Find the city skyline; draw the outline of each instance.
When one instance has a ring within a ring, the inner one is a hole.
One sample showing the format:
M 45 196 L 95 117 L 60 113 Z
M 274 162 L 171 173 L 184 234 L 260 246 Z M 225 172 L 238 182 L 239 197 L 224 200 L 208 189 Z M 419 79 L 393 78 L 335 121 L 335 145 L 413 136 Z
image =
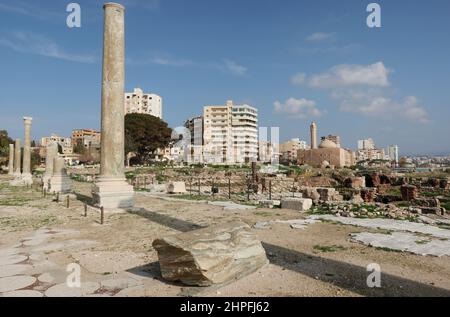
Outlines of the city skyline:
M 446 35 L 444 14 L 450 7 L 447 2 L 435 1 L 433 7 L 418 1 L 411 1 L 406 8 L 400 4 L 378 1 L 382 9 L 382 28 L 370 30 L 365 24 L 367 2 L 353 1 L 337 4 L 330 1 L 298 1 L 279 4 L 274 1 L 220 2 L 198 2 L 186 4 L 178 1 L 128 1 L 120 1 L 127 7 L 126 92 L 136 87 L 156 93 L 164 98 L 164 119 L 172 127 L 182 126 L 184 120 L 199 113 L 204 106 L 232 99 L 238 104 L 248 104 L 259 109 L 260 127 L 280 126 L 280 143 L 295 138 L 307 139 L 310 121 L 319 122 L 321 129 L 319 137 L 331 134 L 341 136 L 343 146 L 355 148 L 358 140 L 372 137 L 381 148 L 398 143 L 402 154 L 450 154 L 450 128 L 446 121 L 450 113 L 443 100 L 449 100 L 450 92 L 446 88 L 450 75 L 446 70 L 450 64 L 445 58 L 450 49 L 448 41 L 437 41 Z M 52 3 L 32 1 L 0 1 L 0 52 L 3 62 L 0 80 L 1 127 L 8 130 L 13 137 L 22 137 L 20 123 L 24 114 L 34 117 L 33 140 L 54 133 L 68 136 L 73 129 L 87 128 L 100 129 L 100 86 L 98 82 L 101 75 L 101 2 L 79 1 L 82 11 L 82 28 L 70 29 L 65 25 L 67 2 Z

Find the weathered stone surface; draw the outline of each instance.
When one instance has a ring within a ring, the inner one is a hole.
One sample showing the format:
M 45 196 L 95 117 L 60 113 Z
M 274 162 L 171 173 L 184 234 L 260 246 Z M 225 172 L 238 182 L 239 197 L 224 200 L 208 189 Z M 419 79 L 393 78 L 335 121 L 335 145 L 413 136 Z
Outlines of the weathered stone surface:
M 32 269 L 32 267 L 31 265 L 23 264 L 17 264 L 13 265 L 9 265 L 1 266 L 0 269 L 0 278 L 3 277 L 7 277 L 21 274 L 27 271 L 28 270 Z
M 136 279 L 126 278 L 120 278 L 116 279 L 111 279 L 105 280 L 101 282 L 101 287 L 106 290 L 116 290 L 120 289 L 120 290 L 128 288 L 137 286 L 142 284 L 142 281 L 134 280 Z
M 311 187 L 307 187 L 302 189 L 302 193 L 304 198 L 309 198 L 313 200 L 313 201 L 317 201 L 320 199 L 320 195 L 317 190 L 316 188 Z
M 157 250 L 163 278 L 170 281 L 180 281 L 185 284 L 190 285 L 206 286 L 228 282 L 242 277 L 256 271 L 268 262 L 265 252 L 260 242 L 251 231 L 248 225 L 239 221 L 228 223 L 158 239 L 153 242 L 153 247 Z
M 124 96 L 125 74 L 125 9 L 122 5 L 115 3 L 105 3 L 104 8 L 104 17 L 102 95 L 101 101 L 102 105 L 101 118 L 101 154 L 100 175 L 92 190 L 93 199 L 95 204 L 106 209 L 129 208 L 134 206 L 134 188 L 126 182 L 124 171 L 124 134 Z
M 48 297 L 80 297 L 92 294 L 100 288 L 100 284 L 95 282 L 82 282 L 80 287 L 68 287 L 66 283 L 59 284 L 49 288 L 44 294 Z
M 359 189 L 366 187 L 366 181 L 365 177 L 355 177 L 353 178 L 348 178 L 344 180 L 344 186 L 348 188 Z
M 286 209 L 290 209 L 299 211 L 303 212 L 304 211 L 308 211 L 312 206 L 313 202 L 311 199 L 307 198 L 283 198 L 281 201 L 281 208 Z
M 69 193 L 71 190 L 71 181 L 67 174 L 63 157 L 55 157 L 53 165 L 53 174 L 50 180 L 50 186 L 49 190 L 52 192 L 61 193 Z
M 24 183 L 24 185 L 31 185 L 33 182 L 31 172 L 31 130 L 32 118 L 30 117 L 24 117 L 23 120 L 24 120 L 24 124 L 25 132 L 24 136 L 23 159 L 23 163 L 22 180 Z
M 339 201 L 343 200 L 343 197 L 334 189 L 336 188 L 318 188 L 316 189 L 320 196 L 320 200 L 323 201 L 327 202 L 332 201 Z
M 8 175 L 13 175 L 14 173 L 14 144 L 9 144 L 9 154 L 8 171 Z
M 55 142 L 51 142 L 47 145 L 46 149 L 45 172 L 43 176 L 43 186 L 45 190 L 49 190 L 50 187 L 49 182 L 53 174 L 54 164 L 54 160 L 56 156 L 57 158 L 58 152 L 58 144 Z
M 376 190 L 374 189 L 369 188 L 365 188 L 361 190 L 361 196 L 364 202 L 374 202 L 376 194 Z
M 13 276 L 0 278 L 0 293 L 13 291 L 21 289 L 29 286 L 34 284 L 36 282 L 36 278 L 35 278 L 31 276 L 19 275 L 21 276 Z
M 182 194 L 186 193 L 186 189 L 185 184 L 184 182 L 170 182 L 167 188 L 167 192 L 170 194 Z
M 7 265 L 16 264 L 24 261 L 28 259 L 27 256 L 21 255 L 6 255 L 8 256 L 4 256 L 0 257 L 0 266 Z
M 414 200 L 418 198 L 418 190 L 416 186 L 410 185 L 404 185 L 402 186 L 401 187 L 401 191 L 402 199 L 405 201 L 409 201 Z
M 40 292 L 32 290 L 17 290 L 19 291 L 14 291 L 1 294 L 2 297 L 43 297 L 43 294 Z

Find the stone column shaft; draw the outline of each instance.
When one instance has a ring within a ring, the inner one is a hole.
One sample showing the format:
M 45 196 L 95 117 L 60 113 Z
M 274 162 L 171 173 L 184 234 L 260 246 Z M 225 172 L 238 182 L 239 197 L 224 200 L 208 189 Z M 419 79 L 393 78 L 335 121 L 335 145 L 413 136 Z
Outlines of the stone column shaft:
M 16 176 L 20 176 L 21 174 L 21 148 L 20 139 L 16 139 L 15 141 L 15 145 L 14 164 L 14 175 Z
M 124 29 L 124 9 L 120 4 L 108 3 L 104 6 L 103 70 L 102 89 L 101 132 L 101 165 L 100 178 L 124 178 L 124 91 L 125 69 L 125 52 Z
M 22 172 L 22 177 L 24 181 L 27 185 L 32 183 L 31 167 L 31 130 L 32 118 L 30 117 L 25 117 L 23 118 L 24 122 L 24 127 L 25 131 L 24 138 L 23 163 Z
M 8 167 L 9 167 L 8 173 L 9 175 L 13 175 L 14 173 L 14 144 L 9 144 L 9 163 Z
M 101 160 L 100 175 L 92 191 L 95 205 L 110 209 L 133 207 L 133 187 L 126 182 L 124 171 L 124 92 L 125 70 L 125 30 L 124 21 L 125 9 L 122 5 L 115 3 L 105 3 L 104 8 L 103 66 L 102 78 L 101 115 Z

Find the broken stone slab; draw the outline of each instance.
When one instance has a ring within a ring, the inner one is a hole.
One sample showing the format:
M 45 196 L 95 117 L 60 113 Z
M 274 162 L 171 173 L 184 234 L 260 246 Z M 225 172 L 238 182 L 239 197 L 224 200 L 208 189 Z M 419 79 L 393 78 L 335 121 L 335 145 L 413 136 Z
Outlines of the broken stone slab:
M 207 286 L 229 282 L 243 277 L 256 271 L 268 263 L 265 251 L 260 242 L 247 224 L 239 221 L 235 221 L 158 239 L 153 242 L 153 247 L 157 250 L 158 254 L 162 277 L 169 281 L 179 281 L 187 285 L 198 286 Z
M 302 212 L 307 211 L 311 208 L 313 203 L 312 199 L 306 198 L 282 198 L 281 203 L 281 208 L 286 209 L 296 210 Z
M 167 192 L 170 194 L 184 194 L 188 191 L 186 191 L 185 183 L 183 182 L 172 182 L 168 184 L 167 188 Z

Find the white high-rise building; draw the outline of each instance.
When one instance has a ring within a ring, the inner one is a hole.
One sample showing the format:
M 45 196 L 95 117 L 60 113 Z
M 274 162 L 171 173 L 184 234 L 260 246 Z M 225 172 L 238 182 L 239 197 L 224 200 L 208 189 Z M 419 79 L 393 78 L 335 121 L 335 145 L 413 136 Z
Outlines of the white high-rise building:
M 399 147 L 396 145 L 390 145 L 387 149 L 387 156 L 388 156 L 390 161 L 395 162 L 395 164 L 398 164 L 399 162 Z
M 162 98 L 156 94 L 148 93 L 144 93 L 142 89 L 136 87 L 132 93 L 125 93 L 125 114 L 135 113 L 148 114 L 162 119 Z
M 204 158 L 206 163 L 223 163 L 230 164 L 257 161 L 258 157 L 258 128 L 257 109 L 248 105 L 234 105 L 232 101 L 227 101 L 226 105 L 205 106 L 203 116 L 204 132 L 203 130 Z
M 358 143 L 358 150 L 374 150 L 375 148 L 375 144 L 373 140 L 374 139 L 368 138 L 370 139 L 359 140 Z

